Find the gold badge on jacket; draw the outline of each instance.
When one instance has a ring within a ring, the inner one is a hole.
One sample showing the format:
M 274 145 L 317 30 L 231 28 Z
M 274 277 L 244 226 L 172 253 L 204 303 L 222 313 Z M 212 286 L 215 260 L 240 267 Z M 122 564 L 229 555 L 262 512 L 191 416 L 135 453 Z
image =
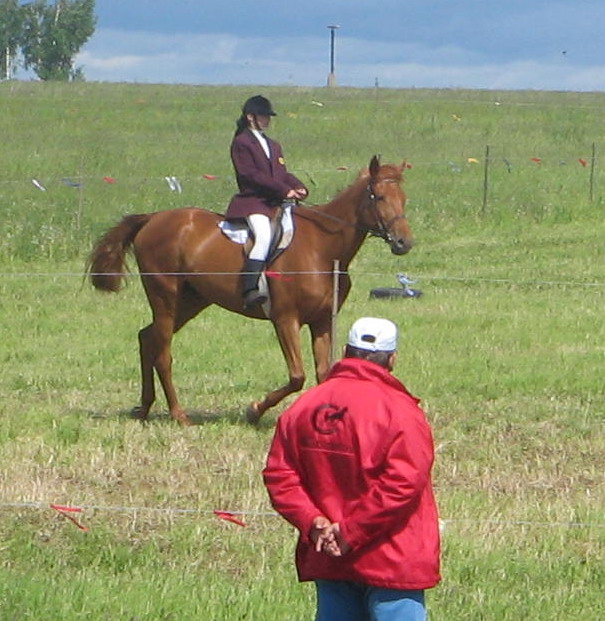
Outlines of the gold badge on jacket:
M 285 165 L 285 159 L 283 157 L 279 157 L 278 160 L 279 164 L 284 165 Z

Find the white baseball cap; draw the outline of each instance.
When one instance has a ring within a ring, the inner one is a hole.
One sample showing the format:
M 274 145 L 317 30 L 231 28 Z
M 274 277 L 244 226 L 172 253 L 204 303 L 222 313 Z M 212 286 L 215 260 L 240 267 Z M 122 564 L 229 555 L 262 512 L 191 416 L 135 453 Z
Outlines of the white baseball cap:
M 386 352 L 394 352 L 397 348 L 397 326 L 391 321 L 386 319 L 369 317 L 364 317 L 357 320 L 352 326 L 349 332 L 348 339 L 348 345 L 363 350 L 375 352 L 381 351 Z

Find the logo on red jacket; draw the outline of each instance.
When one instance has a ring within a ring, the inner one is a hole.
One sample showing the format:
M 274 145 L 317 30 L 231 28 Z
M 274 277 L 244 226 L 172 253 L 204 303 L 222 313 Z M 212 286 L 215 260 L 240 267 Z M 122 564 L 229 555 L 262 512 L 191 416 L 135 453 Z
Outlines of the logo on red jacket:
M 342 407 L 331 404 L 322 404 L 313 412 L 312 423 L 314 428 L 318 433 L 326 435 L 332 434 L 336 432 L 338 428 L 342 423 L 344 416 L 347 411 L 347 407 Z

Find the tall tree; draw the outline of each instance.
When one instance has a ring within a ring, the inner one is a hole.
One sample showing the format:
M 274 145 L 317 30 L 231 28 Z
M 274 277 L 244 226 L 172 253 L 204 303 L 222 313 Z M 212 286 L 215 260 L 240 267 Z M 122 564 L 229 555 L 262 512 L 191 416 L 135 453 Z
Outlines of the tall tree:
M 46 0 L 37 0 L 24 5 L 25 16 L 23 32 L 22 49 L 26 68 L 32 68 L 40 80 L 63 80 L 78 79 L 82 77 L 82 70 L 73 66 L 74 57 L 94 32 L 96 18 L 94 14 L 95 0 L 58 0 L 52 5 L 48 5 Z
M 0 0 L 0 79 L 10 79 L 16 64 L 17 53 L 21 40 L 24 16 L 24 12 L 18 0 Z

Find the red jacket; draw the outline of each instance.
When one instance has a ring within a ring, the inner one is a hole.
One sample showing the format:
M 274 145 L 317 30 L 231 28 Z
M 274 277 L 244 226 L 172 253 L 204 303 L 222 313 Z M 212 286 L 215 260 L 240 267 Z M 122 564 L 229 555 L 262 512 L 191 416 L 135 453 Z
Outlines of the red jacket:
M 232 199 L 225 215 L 226 218 L 243 218 L 255 213 L 259 213 L 271 216 L 273 212 L 273 207 L 279 206 L 290 189 L 305 188 L 303 183 L 287 171 L 284 158 L 279 143 L 267 137 L 270 154 L 268 159 L 258 140 L 250 130 L 246 129 L 234 138 L 231 147 L 231 156 L 236 175 L 239 192 Z
M 303 394 L 279 419 L 263 476 L 274 508 L 300 531 L 296 554 L 297 569 L 300 581 L 320 579 L 353 581 L 380 587 L 413 590 L 434 587 L 439 581 L 439 535 L 437 510 L 430 475 L 434 455 L 432 433 L 418 402 L 392 374 L 375 363 L 346 357 L 334 366 L 327 380 Z M 353 550 L 336 559 L 316 551 L 308 536 L 314 518 L 322 514 L 340 525 L 341 533 Z

